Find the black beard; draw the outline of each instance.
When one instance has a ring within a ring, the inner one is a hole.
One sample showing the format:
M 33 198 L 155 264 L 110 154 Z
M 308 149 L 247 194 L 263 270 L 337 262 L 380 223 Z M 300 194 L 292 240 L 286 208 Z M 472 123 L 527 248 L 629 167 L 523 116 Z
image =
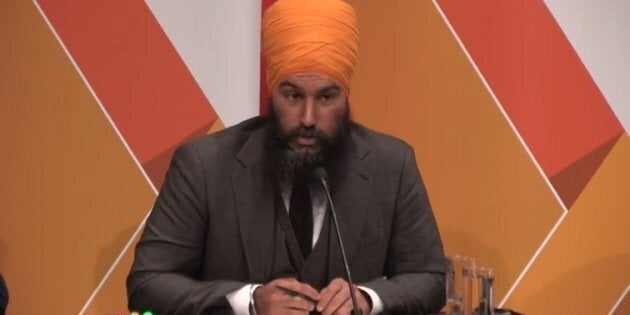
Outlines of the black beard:
M 269 113 L 267 117 L 270 132 L 272 165 L 278 178 L 285 181 L 291 182 L 298 177 L 310 176 L 315 168 L 326 164 L 333 152 L 335 151 L 340 139 L 345 135 L 351 123 L 349 103 L 347 103 L 345 112 L 339 119 L 338 128 L 332 135 L 328 135 L 316 128 L 307 128 L 302 126 L 285 132 L 281 129 L 273 103 L 270 101 Z M 290 141 L 296 136 L 302 136 L 317 137 L 321 148 L 315 152 L 305 148 L 301 149 L 295 148 L 290 145 Z

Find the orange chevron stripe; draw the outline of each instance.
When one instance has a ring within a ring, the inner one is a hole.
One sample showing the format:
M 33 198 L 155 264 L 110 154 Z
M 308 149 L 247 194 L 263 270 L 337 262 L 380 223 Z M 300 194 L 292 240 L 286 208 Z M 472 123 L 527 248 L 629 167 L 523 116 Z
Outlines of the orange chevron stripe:
M 10 0 L 0 2 L 0 37 L 3 41 L 0 60 L 0 104 L 0 141 L 8 154 L 0 154 L 0 164 L 6 166 L 2 175 L 0 198 L 3 202 L 0 224 L 0 268 L 8 284 L 11 295 L 7 314 L 77 314 L 106 271 L 154 200 L 155 195 L 138 166 L 123 145 L 99 106 L 35 5 L 32 1 Z M 124 284 L 118 285 L 122 292 Z
M 630 184 L 630 136 L 623 134 L 575 203 L 573 208 L 521 283 L 507 301 L 506 305 L 527 314 L 606 314 L 630 282 L 630 261 L 628 224 L 630 217 L 628 210 L 628 195 Z

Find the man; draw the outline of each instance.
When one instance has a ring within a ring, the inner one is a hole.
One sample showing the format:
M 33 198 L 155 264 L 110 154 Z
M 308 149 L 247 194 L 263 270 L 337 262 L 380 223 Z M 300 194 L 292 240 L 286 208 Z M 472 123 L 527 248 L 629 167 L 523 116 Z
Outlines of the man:
M 180 147 L 175 154 L 164 184 L 137 248 L 135 261 L 128 279 L 129 307 L 137 311 L 151 310 L 161 314 L 309 314 L 349 314 L 353 306 L 324 191 L 312 172 L 315 167 L 323 167 L 327 171 L 353 279 L 357 284 L 353 289 L 363 314 L 420 314 L 438 311 L 444 303 L 444 260 L 441 242 L 425 190 L 418 172 L 412 148 L 398 139 L 372 131 L 350 120 L 349 94 L 351 77 L 357 60 L 358 36 L 354 9 L 340 0 L 279 0 L 266 11 L 263 20 L 262 45 L 267 61 L 267 77 L 271 95 L 271 113 L 265 117 L 257 117 Z
M 9 293 L 4 280 L 1 274 L 0 275 L 0 315 L 4 315 L 8 304 L 9 298 Z

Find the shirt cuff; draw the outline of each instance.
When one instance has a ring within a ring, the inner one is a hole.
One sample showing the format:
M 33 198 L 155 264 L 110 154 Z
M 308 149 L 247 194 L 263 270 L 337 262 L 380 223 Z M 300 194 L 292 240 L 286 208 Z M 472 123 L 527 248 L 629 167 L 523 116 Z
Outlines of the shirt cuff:
M 249 284 L 229 293 L 225 296 L 229 303 L 235 315 L 256 315 L 254 307 L 254 312 L 250 314 L 250 304 L 253 308 L 253 291 L 261 285 L 257 284 Z
M 359 289 L 366 293 L 367 293 L 371 300 L 372 304 L 372 309 L 370 313 L 370 315 L 374 315 L 379 314 L 383 311 L 383 305 L 382 301 L 378 295 L 375 291 L 369 288 L 362 286 L 357 286 Z

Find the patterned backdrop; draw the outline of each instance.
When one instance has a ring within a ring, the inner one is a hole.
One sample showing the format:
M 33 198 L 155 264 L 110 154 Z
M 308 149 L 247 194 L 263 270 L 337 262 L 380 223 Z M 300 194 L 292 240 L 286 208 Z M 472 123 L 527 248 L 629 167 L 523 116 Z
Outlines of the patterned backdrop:
M 630 135 L 630 19 L 630 1 L 495 0 L 413 0 L 366 1 L 352 0 L 359 18 L 362 39 L 359 62 L 351 92 L 353 118 L 376 129 L 399 136 L 414 146 L 448 254 L 467 254 L 494 268 L 497 277 L 495 295 L 497 304 L 531 314 L 630 314 Z M 0 270 L 7 280 L 11 295 L 8 314 L 116 314 L 126 309 L 124 281 L 133 257 L 133 248 L 157 194 L 174 148 L 181 142 L 231 126 L 266 109 L 267 94 L 262 80 L 259 36 L 261 12 L 274 0 L 145 0 L 0 0 L 0 138 L 5 149 L 1 157 Z

